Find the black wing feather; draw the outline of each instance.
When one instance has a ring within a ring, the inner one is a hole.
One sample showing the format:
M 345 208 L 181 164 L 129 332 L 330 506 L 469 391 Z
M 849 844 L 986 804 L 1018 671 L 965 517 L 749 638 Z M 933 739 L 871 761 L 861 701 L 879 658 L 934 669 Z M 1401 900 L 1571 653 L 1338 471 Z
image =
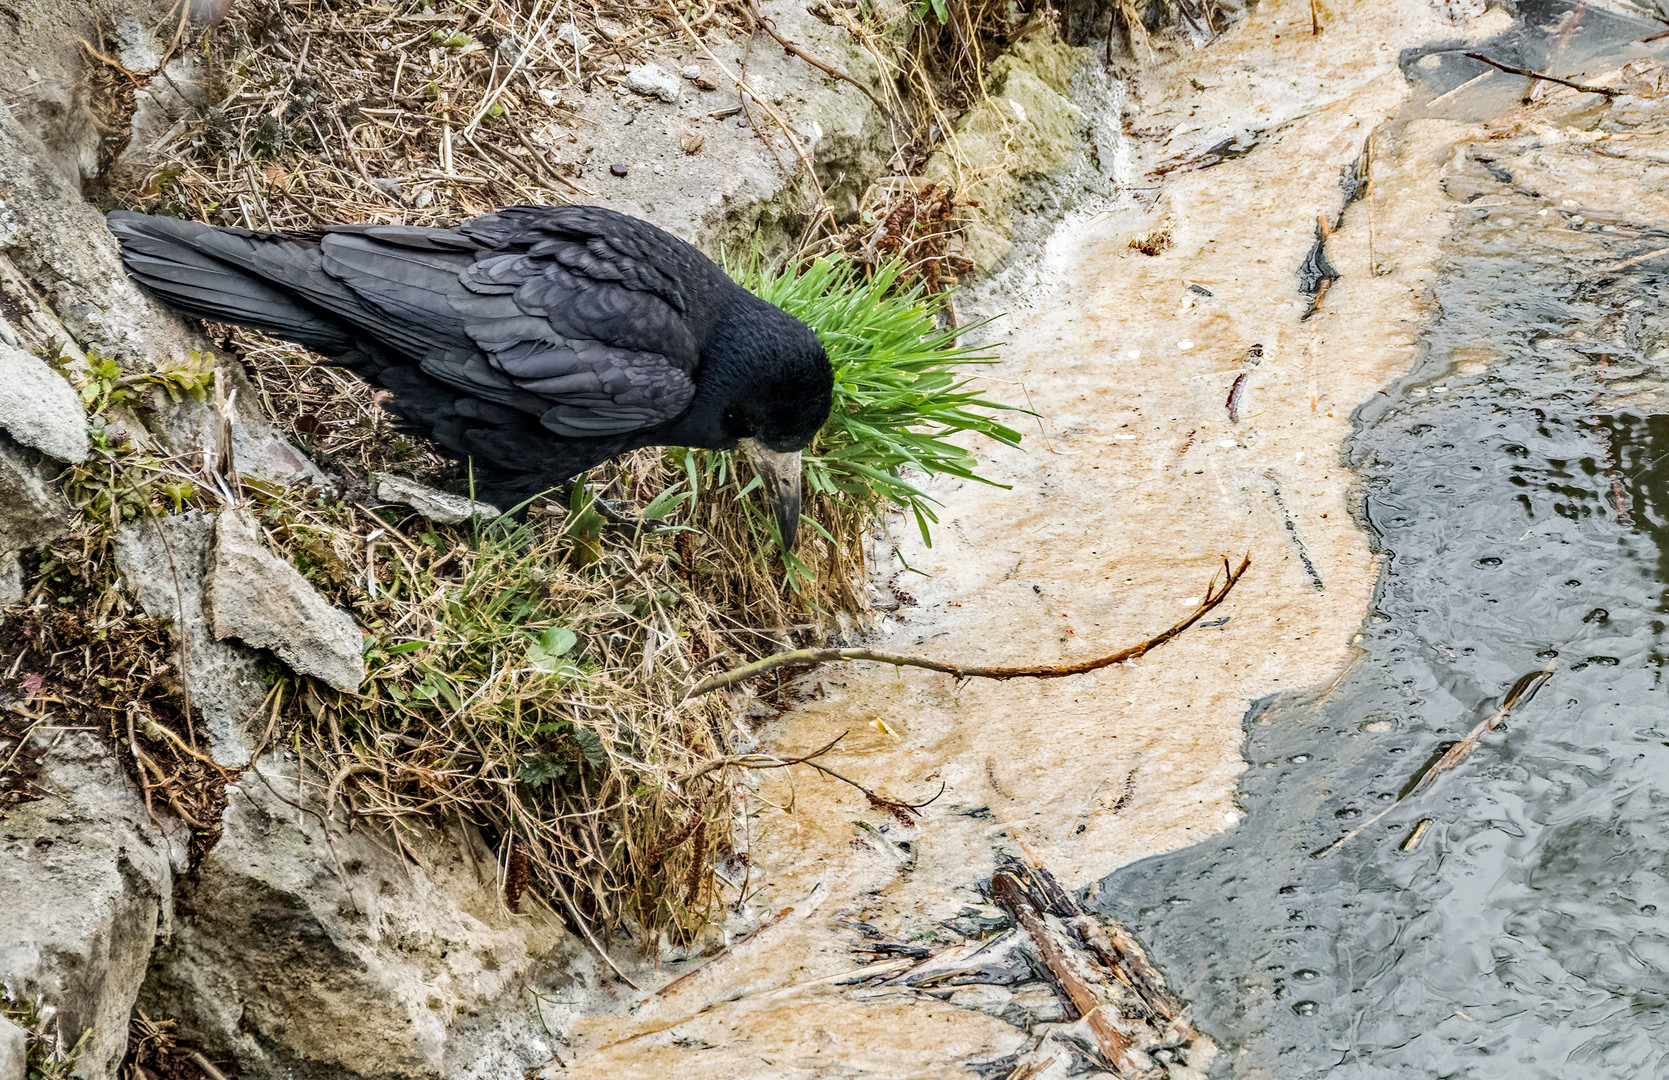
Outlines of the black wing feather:
M 694 397 L 702 341 L 713 320 L 712 299 L 730 285 L 727 278 L 693 248 L 642 221 L 596 207 L 518 207 L 477 218 L 455 229 L 396 226 L 334 226 L 308 233 L 259 233 L 128 215 L 113 215 L 134 273 L 179 306 L 208 317 L 258 326 L 343 359 L 382 349 L 464 396 L 451 407 L 391 365 L 382 374 L 399 397 L 424 398 L 420 411 L 459 440 L 511 457 L 510 443 L 534 436 L 533 422 L 561 437 L 588 440 L 606 457 L 683 414 Z

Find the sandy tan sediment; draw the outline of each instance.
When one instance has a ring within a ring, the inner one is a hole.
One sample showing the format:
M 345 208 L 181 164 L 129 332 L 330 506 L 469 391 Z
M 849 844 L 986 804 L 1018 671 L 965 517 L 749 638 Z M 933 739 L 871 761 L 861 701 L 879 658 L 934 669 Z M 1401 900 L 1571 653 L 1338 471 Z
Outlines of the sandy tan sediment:
M 761 774 L 753 812 L 755 909 L 782 917 L 673 989 L 630 1012 L 581 1020 L 574 1030 L 580 1076 L 967 1076 L 964 1063 L 1015 1052 L 1025 1034 L 986 1014 L 902 992 L 855 991 L 816 981 L 859 966 L 851 922 L 866 922 L 893 939 L 921 939 L 969 904 L 1017 835 L 1070 887 L 1084 886 L 1129 861 L 1184 845 L 1233 824 L 1243 716 L 1259 697 L 1332 681 L 1352 657 L 1351 639 L 1367 609 L 1377 567 L 1351 509 L 1353 476 L 1340 461 L 1352 409 L 1412 363 L 1450 206 L 1437 181 L 1465 128 L 1428 120 L 1374 141 L 1371 194 L 1350 208 L 1327 250 L 1342 276 L 1308 322 L 1297 275 L 1320 217 L 1340 212 L 1340 173 L 1407 98 L 1397 52 L 1426 40 L 1493 34 L 1507 23 L 1499 12 L 1447 22 L 1427 0 L 1329 5 L 1323 36 L 1311 37 L 1308 0 L 1266 0 L 1248 21 L 1210 48 L 1162 54 L 1140 79 L 1130 190 L 1116 205 L 1068 220 L 1012 290 L 984 302 L 1012 312 L 998 327 L 1009 344 L 995 378 L 1023 384 L 1047 434 L 1028 437 L 1026 452 L 982 448 L 987 471 L 1013 490 L 947 483 L 933 549 L 906 538 L 899 587 L 915 596 L 880 647 L 979 662 L 1014 663 L 1085 659 L 1146 638 L 1186 614 L 1224 558 L 1250 552 L 1255 565 L 1214 619 L 1135 664 L 1069 680 L 955 684 L 945 676 L 857 665 L 824 672 L 822 697 L 768 729 L 772 750 L 799 753 L 848 733 L 825 763 L 897 799 L 943 795 L 906 831 L 851 789 L 800 770 Z M 1212 168 L 1147 178 L 1149 169 L 1217 144 L 1234 125 L 1266 131 L 1255 152 Z M 910 844 L 909 870 L 854 823 L 862 820 Z M 1168 229 L 1171 247 L 1151 257 L 1130 249 L 1131 239 Z M 1232 384 L 1244 372 L 1235 424 L 1225 407 Z

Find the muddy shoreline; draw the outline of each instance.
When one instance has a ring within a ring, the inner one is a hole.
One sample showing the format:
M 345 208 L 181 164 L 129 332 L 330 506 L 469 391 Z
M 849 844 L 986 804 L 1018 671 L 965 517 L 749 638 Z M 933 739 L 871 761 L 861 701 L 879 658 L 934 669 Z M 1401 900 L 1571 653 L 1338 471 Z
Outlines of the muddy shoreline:
M 783 916 L 630 1013 L 577 1022 L 577 1066 L 641 1076 L 679 1064 L 735 1075 L 962 1075 L 1020 1055 L 1030 1036 L 1016 1025 L 1013 990 L 973 987 L 935 999 L 837 987 L 873 942 L 954 943 L 986 901 L 978 889 L 1002 860 L 1028 851 L 1074 889 L 1091 885 L 1111 867 L 1196 842 L 1240 822 L 1241 720 L 1253 700 L 1333 681 L 1359 652 L 1352 639 L 1371 600 L 1380 565 L 1354 515 L 1356 478 L 1341 460 L 1354 409 L 1413 363 L 1452 202 L 1431 179 L 1460 131 L 1441 119 L 1379 146 L 1373 139 L 1409 96 L 1398 49 L 1441 39 L 1483 41 L 1512 23 L 1501 11 L 1449 18 L 1423 2 L 1365 7 L 1326 24 L 1323 49 L 1311 42 L 1307 3 L 1265 3 L 1242 25 L 1205 49 L 1161 53 L 1134 85 L 1111 157 L 1127 166 L 1118 195 L 1067 215 L 1035 257 L 964 297 L 964 309 L 1000 315 L 990 333 L 1009 342 L 993 380 L 1026 395 L 1043 420 L 1029 453 L 980 448 L 1006 490 L 948 483 L 934 489 L 946 507 L 932 548 L 899 540 L 908 567 L 890 581 L 909 600 L 879 635 L 879 647 L 984 663 L 1073 661 L 1147 637 L 1188 610 L 1224 557 L 1250 552 L 1255 566 L 1218 618 L 1136 664 L 1061 683 L 954 684 L 938 675 L 845 669 L 818 674 L 821 697 L 766 732 L 774 753 L 802 752 L 847 732 L 827 762 L 898 799 L 946 791 L 911 829 L 857 803 L 837 785 L 783 774 L 761 775 L 750 834 L 762 837 L 745 904 Z M 1326 251 L 1339 276 L 1311 318 L 1299 271 L 1315 242 L 1317 216 L 1337 224 Z M 1340 178 L 1370 150 L 1368 194 L 1347 208 Z

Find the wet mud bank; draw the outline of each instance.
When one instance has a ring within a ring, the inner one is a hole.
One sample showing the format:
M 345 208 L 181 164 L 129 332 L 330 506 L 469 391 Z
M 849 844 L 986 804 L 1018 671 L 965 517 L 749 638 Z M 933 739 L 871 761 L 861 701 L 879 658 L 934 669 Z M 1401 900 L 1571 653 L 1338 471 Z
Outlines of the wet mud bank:
M 1248 713 L 1238 826 L 1202 844 L 1130 866 L 1098 884 L 1091 906 L 1127 921 L 1195 1009 L 1195 1020 L 1226 1049 L 1212 1075 L 1293 1078 L 1640 1076 L 1660 1071 L 1669 1052 L 1662 914 L 1669 897 L 1663 818 L 1669 763 L 1664 717 L 1669 426 L 1662 415 L 1669 333 L 1663 310 L 1669 228 L 1663 186 L 1669 123 L 1652 71 L 1662 63 L 1661 27 L 1581 5 L 1526 5 L 1523 26 L 1468 48 L 1409 49 L 1402 57 L 1416 97 L 1380 138 L 1386 147 L 1428 141 L 1429 183 L 1450 199 L 1416 366 L 1358 408 L 1346 459 L 1361 477 L 1356 511 L 1373 536 L 1382 569 L 1348 669 L 1313 688 L 1264 698 Z M 1553 677 L 1429 789 L 1410 792 L 1422 772 L 1550 662 Z M 1526 105 L 1524 79 L 1483 73 L 1467 51 L 1619 90 L 1607 96 L 1542 85 Z
M 1070 212 L 1031 257 L 962 296 L 963 315 L 1000 315 L 986 332 L 1008 344 L 990 380 L 1041 418 L 1026 452 L 978 447 L 996 488 L 948 481 L 932 486 L 943 507 L 930 549 L 900 527 L 895 540 L 908 567 L 877 583 L 886 619 L 875 647 L 970 664 L 1049 664 L 1082 661 L 1150 637 L 1190 611 L 1225 558 L 1251 553 L 1253 568 L 1211 619 L 1141 660 L 1070 680 L 957 683 L 938 674 L 847 665 L 811 675 L 812 699 L 763 728 L 759 748 L 789 758 L 840 740 L 818 761 L 890 798 L 922 805 L 919 816 L 901 820 L 835 781 L 789 768 L 759 773 L 745 809 L 749 859 L 724 867 L 732 928 L 708 950 L 630 974 L 644 986 L 577 1016 L 568 1028 L 571 1067 L 589 1075 L 650 1076 L 676 1068 L 730 1076 L 1026 1076 L 1041 1041 L 1073 1021 L 1044 981 L 983 976 L 916 985 L 875 967 L 886 957 L 929 959 L 995 939 L 1006 922 L 985 891 L 995 871 L 1035 859 L 1076 892 L 1121 865 L 1213 836 L 1241 821 L 1242 722 L 1251 703 L 1335 681 L 1360 649 L 1353 643 L 1381 568 L 1355 516 L 1357 478 L 1341 458 L 1354 410 L 1416 363 L 1456 199 L 1438 182 L 1468 125 L 1436 116 L 1389 141 L 1379 134 L 1410 98 L 1403 51 L 1443 41 L 1472 47 L 1515 25 L 1508 13 L 1408 3 L 1361 5 L 1329 18 L 1315 41 L 1308 2 L 1270 0 L 1216 42 L 1166 44 L 1125 88 L 1114 141 L 1099 151 L 1115 190 Z

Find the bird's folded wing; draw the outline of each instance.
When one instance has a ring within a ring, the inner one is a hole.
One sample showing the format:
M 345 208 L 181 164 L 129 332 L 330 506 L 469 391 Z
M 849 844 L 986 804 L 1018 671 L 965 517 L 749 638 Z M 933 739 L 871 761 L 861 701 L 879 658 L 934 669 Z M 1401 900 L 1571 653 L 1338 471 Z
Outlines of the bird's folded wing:
M 598 282 L 615 283 L 631 292 L 660 297 L 677 315 L 688 315 L 699 307 L 716 269 L 697 249 L 645 221 L 597 206 L 516 206 L 474 219 L 459 227 L 458 232 L 485 247 L 507 253 L 522 253 L 566 268 L 578 276 Z
M 497 238 L 512 250 L 489 255 L 474 238 L 453 245 L 444 231 L 383 226 L 334 231 L 322 239 L 326 270 L 399 326 L 402 338 L 425 337 L 428 347 L 411 350 L 425 373 L 461 391 L 538 416 L 546 429 L 576 439 L 649 429 L 680 416 L 693 398 L 699 348 L 683 315 L 663 293 L 634 287 L 625 278 L 644 279 L 633 259 L 592 254 L 583 239 L 565 239 L 528 227 L 520 234 L 525 242 Z M 611 216 L 655 232 L 659 231 L 618 214 Z
M 543 425 L 557 434 L 572 437 L 593 437 L 652 428 L 682 415 L 693 397 L 698 348 L 684 320 L 660 297 L 583 275 L 547 258 L 517 254 L 481 258 L 460 276 L 468 294 L 453 301 L 465 320 L 466 330 L 498 372 L 552 405 L 539 416 Z

